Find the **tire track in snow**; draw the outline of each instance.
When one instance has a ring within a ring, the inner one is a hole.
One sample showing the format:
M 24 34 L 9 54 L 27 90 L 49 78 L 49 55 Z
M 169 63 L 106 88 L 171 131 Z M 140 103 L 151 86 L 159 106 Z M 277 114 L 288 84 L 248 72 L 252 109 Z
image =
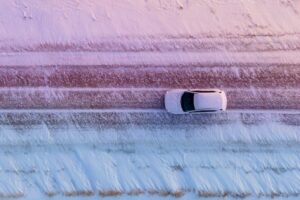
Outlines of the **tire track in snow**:
M 179 67 L 153 66 L 118 66 L 48 66 L 20 67 L 6 67 L 2 66 L 0 69 L 0 89 L 3 87 L 67 87 L 99 87 L 128 88 L 130 87 L 139 88 L 143 87 L 148 88 L 224 88 L 242 88 L 240 87 L 271 88 L 279 87 L 282 88 L 300 88 L 300 65 L 269 65 L 257 66 L 251 65 L 241 66 L 237 65 L 225 67 L 221 65 L 209 66 L 191 66 L 187 65 Z
M 91 88 L 19 88 L 7 88 L 0 90 L 0 109 L 40 109 L 44 108 L 71 109 L 104 109 L 125 108 L 148 109 L 164 109 L 164 95 L 167 89 L 148 88 L 146 89 L 134 89 L 129 88 L 120 90 L 116 88 L 111 89 Z M 228 89 L 224 88 L 228 98 L 228 109 L 300 109 L 300 91 L 296 89 Z
M 166 126 L 171 125 L 173 128 L 177 126 L 183 128 L 187 125 L 196 125 L 201 126 L 218 124 L 216 125 L 240 122 L 247 125 L 256 124 L 262 124 L 266 122 L 277 122 L 289 125 L 300 125 L 300 112 L 282 111 L 271 112 L 263 110 L 254 111 L 252 110 L 236 110 L 219 113 L 211 113 L 188 115 L 173 115 L 161 110 L 145 110 L 128 109 L 122 110 L 116 109 L 96 110 L 98 109 L 74 110 L 49 109 L 30 110 L 24 109 L 26 110 L 0 110 L 0 125 L 18 125 L 29 126 L 39 124 L 70 126 L 95 127 L 109 127 L 117 129 L 130 125 L 142 125 L 144 128 L 154 126 Z

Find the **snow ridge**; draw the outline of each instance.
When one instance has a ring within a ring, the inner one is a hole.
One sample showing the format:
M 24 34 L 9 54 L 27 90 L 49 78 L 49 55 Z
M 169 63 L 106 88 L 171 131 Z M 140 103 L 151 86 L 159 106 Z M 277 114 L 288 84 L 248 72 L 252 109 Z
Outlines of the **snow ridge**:
M 29 199 L 44 196 L 89 196 L 93 198 L 99 196 L 167 196 L 171 198 L 194 195 L 201 197 L 228 197 L 232 198 L 249 197 L 294 197 L 300 194 L 300 179 L 298 175 L 300 168 L 300 161 L 298 144 L 300 140 L 298 127 L 270 122 L 266 122 L 260 125 L 246 125 L 236 121 L 228 124 L 211 126 L 195 125 L 186 125 L 177 130 L 172 126 L 141 126 L 130 124 L 123 126 L 122 129 L 93 127 L 69 126 L 34 125 L 25 129 L 20 126 L 2 125 L 0 129 L 1 157 L 0 167 L 2 174 L 0 182 L 6 183 L 6 187 L 1 187 L 0 194 L 4 197 L 13 196 L 23 196 Z M 5 182 L 9 178 L 10 182 Z

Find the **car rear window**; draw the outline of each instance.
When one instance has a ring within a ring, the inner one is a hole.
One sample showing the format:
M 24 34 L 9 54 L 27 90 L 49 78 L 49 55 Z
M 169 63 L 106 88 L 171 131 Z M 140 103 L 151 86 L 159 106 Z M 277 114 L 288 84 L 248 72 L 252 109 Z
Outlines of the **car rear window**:
M 184 112 L 191 111 L 195 110 L 194 103 L 194 94 L 189 92 L 184 92 L 181 99 L 181 105 Z

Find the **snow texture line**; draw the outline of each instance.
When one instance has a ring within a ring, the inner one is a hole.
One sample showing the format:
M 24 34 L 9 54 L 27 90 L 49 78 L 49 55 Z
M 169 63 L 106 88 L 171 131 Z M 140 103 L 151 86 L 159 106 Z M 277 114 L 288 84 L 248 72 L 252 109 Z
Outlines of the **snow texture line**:
M 116 52 L 51 52 L 40 52 L 30 53 L 26 52 L 20 53 L 0 53 L 0 66 L 22 66 L 45 65 L 124 65 L 143 65 L 147 64 L 158 65 L 167 65 L 180 63 L 183 64 L 239 64 L 249 63 L 280 64 L 300 64 L 299 51 L 278 51 L 274 52 L 241 52 L 237 53 L 229 52 L 201 52 L 203 53 L 195 52 Z
M 18 88 L 16 89 L 12 88 L 12 90 L 8 89 L 0 90 L 0 109 L 49 109 L 53 108 L 60 109 L 114 109 L 130 108 L 143 109 L 164 109 L 164 97 L 166 90 L 157 89 L 153 90 L 134 89 L 130 90 L 124 89 L 103 90 L 99 89 L 94 89 L 90 90 L 86 89 L 68 89 L 64 88 L 60 89 L 42 88 L 34 89 Z M 256 88 L 247 89 L 233 90 L 224 88 L 228 98 L 228 108 L 231 109 L 285 109 L 291 110 L 296 109 L 300 109 L 300 105 L 299 101 L 300 91 L 293 89 L 254 89 Z
M 13 87 L 32 87 L 37 88 L 41 87 L 62 88 L 94 88 L 164 88 L 210 88 L 214 87 L 223 88 L 282 88 L 286 89 L 293 88 L 300 88 L 300 83 L 299 78 L 300 74 L 300 70 L 299 66 L 291 65 L 285 65 L 281 66 L 281 64 L 260 66 L 242 66 L 238 65 L 226 66 L 222 65 L 218 66 L 206 66 L 188 65 L 179 67 L 177 66 L 170 67 L 166 66 L 147 67 L 143 66 L 134 66 L 130 67 L 122 66 L 101 66 L 48 66 L 14 67 L 2 66 L 0 69 L 0 88 Z
M 136 35 L 117 37 L 110 37 L 98 39 L 92 42 L 77 41 L 56 43 L 46 42 L 37 42 L 33 41 L 29 44 L 13 44 L 5 43 L 0 46 L 0 52 L 55 52 L 59 51 L 70 52 L 78 51 L 97 52 L 142 52 L 157 51 L 161 52 L 176 51 L 194 51 L 203 52 L 207 51 L 214 52 L 218 51 L 239 52 L 267 51 L 298 50 L 300 49 L 299 33 L 294 33 L 290 34 L 286 33 L 287 34 L 275 35 L 261 35 L 257 34 L 253 35 L 234 35 L 213 36 L 207 37 L 199 35 L 196 35 L 192 37 L 186 36 L 158 35 Z

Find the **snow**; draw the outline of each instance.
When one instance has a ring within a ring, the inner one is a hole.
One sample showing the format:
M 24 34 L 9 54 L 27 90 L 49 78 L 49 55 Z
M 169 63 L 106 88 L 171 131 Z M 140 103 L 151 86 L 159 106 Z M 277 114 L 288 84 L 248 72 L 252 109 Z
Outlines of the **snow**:
M 135 1 L 125 0 L 119 0 L 111 2 L 107 2 L 104 0 L 90 1 L 86 0 L 78 1 L 69 0 L 62 2 L 58 0 L 49 0 L 41 2 L 36 0 L 30 0 L 28 1 L 3 1 L 1 8 L 0 37 L 6 46 L 10 46 L 10 44 L 26 46 L 28 47 L 43 44 L 43 45 L 61 43 L 68 45 L 69 44 L 83 42 L 88 44 L 91 41 L 95 42 L 100 39 L 113 37 L 124 36 L 146 35 L 151 36 L 156 35 L 163 36 L 167 35 L 178 36 L 191 36 L 200 35 L 208 37 L 216 36 L 249 35 L 270 35 L 270 34 L 283 36 L 287 34 L 299 33 L 299 2 L 295 1 L 282 0 L 244 1 L 236 2 L 228 0 L 217 2 L 212 2 L 208 0 L 201 1 L 165 0 L 160 1 L 156 0 L 150 1 L 139 0 Z M 19 31 L 14 31 L 17 26 Z
M 0 198 L 43 199 L 133 199 L 195 199 L 209 197 L 213 199 L 225 198 L 269 199 L 274 197 L 296 199 L 300 196 L 299 155 L 300 131 L 299 95 L 300 31 L 299 21 L 300 2 L 288 0 L 245 0 L 241 1 L 181 0 L 64 0 L 26 0 L 10 1 L 0 0 L 0 194 Z M 236 108 L 222 114 L 173 116 L 163 111 L 162 96 L 169 88 L 190 88 L 217 87 L 226 90 L 229 108 Z
M 287 0 L 257 0 L 233 1 L 229 0 L 217 1 L 205 0 L 201 1 L 193 0 L 186 1 L 182 0 L 153 0 L 149 1 L 141 0 L 134 1 L 126 0 L 117 0 L 110 2 L 103 0 L 83 0 L 79 1 L 71 0 L 62 1 L 56 0 L 47 0 L 42 2 L 37 0 L 6 1 L 2 0 L 0 10 L 0 48 L 2 52 L 51 51 L 111 51 L 174 50 L 184 50 L 189 49 L 193 51 L 201 49 L 205 51 L 247 50 L 251 51 L 280 49 L 284 50 L 291 49 L 299 49 L 299 2 Z
M 62 66 L 80 66 L 84 65 L 89 66 L 97 65 L 116 66 L 164 66 L 207 65 L 227 65 L 231 64 L 235 65 L 254 64 L 258 65 L 282 64 L 288 64 L 293 65 L 300 64 L 299 51 L 294 51 L 290 52 L 286 51 L 280 51 L 276 52 L 222 52 L 163 52 L 165 53 L 157 52 L 81 52 L 35 52 L 13 53 L 0 53 L 0 64 L 4 66 L 16 66 L 20 67 L 36 65 L 49 66 L 53 65 Z
M 300 159 L 297 147 L 300 141 L 299 127 L 274 122 L 270 119 L 262 124 L 246 125 L 237 120 L 230 123 L 210 125 L 182 125 L 178 129 L 165 125 L 139 125 L 130 124 L 124 125 L 122 129 L 110 128 L 100 128 L 96 126 L 81 127 L 77 124 L 65 126 L 54 126 L 44 124 L 28 126 L 24 129 L 19 125 L 1 125 L 0 130 L 1 140 L 0 161 L 0 168 L 4 175 L 2 181 L 10 179 L 1 188 L 3 196 L 22 194 L 25 199 L 39 198 L 47 194 L 57 198 L 63 195 L 88 196 L 92 199 L 100 193 L 105 196 L 109 196 L 109 191 L 117 191 L 122 199 L 137 190 L 140 197 L 154 196 L 159 199 L 161 195 L 168 195 L 173 196 L 179 191 L 188 197 L 208 194 L 214 197 L 226 195 L 232 198 L 241 195 L 253 197 L 287 196 L 296 194 L 300 192 L 298 174 Z

